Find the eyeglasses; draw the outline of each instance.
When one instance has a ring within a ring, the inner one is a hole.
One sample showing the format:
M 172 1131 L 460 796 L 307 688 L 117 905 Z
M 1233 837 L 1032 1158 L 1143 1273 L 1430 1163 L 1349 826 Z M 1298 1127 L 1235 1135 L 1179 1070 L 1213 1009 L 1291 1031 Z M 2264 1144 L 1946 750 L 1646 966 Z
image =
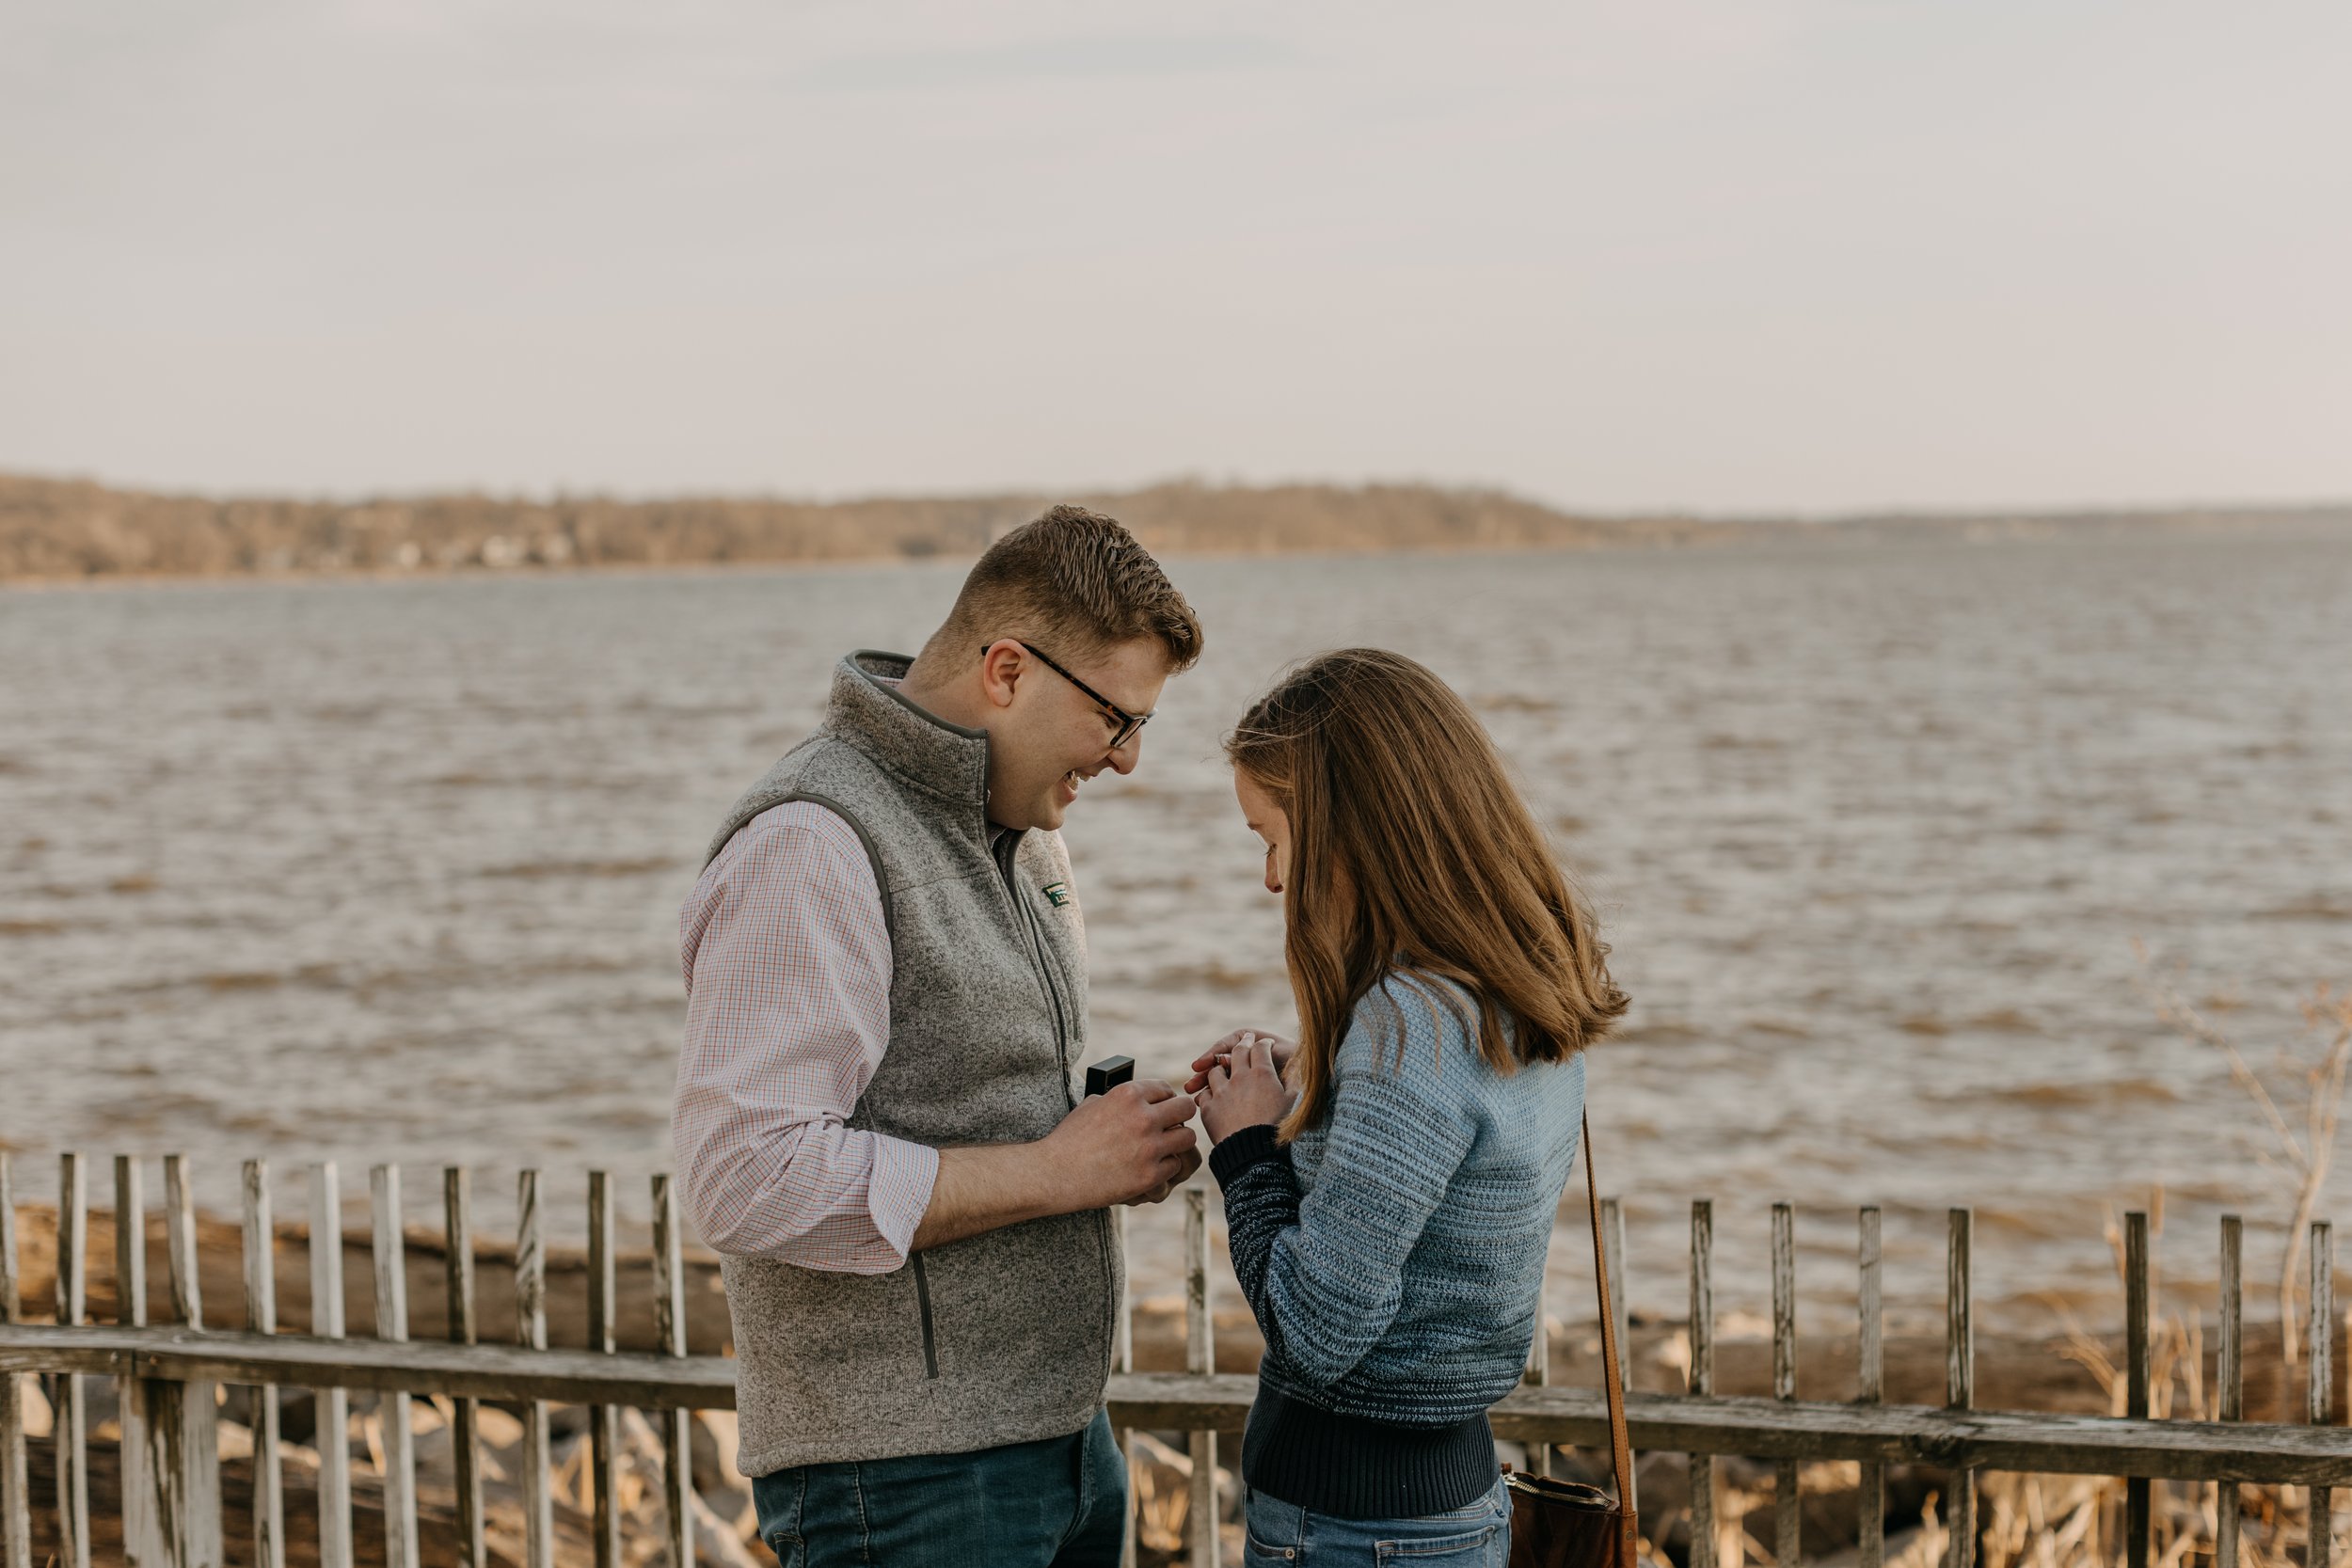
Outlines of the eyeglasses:
M 1025 641 L 1015 640 L 1018 645 L 1067 680 L 1103 710 L 1102 716 L 1114 727 L 1108 749 L 1117 750 L 1133 738 L 1153 715 L 1149 712 L 1136 715 L 1122 708 L 1091 688 L 1073 673 L 1048 656 Z M 985 655 L 992 642 L 982 649 Z

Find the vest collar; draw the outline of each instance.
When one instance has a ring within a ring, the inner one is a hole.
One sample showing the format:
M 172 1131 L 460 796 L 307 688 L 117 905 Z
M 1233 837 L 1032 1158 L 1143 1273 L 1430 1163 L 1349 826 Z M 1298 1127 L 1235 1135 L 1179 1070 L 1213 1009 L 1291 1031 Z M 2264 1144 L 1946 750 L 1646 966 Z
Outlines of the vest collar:
M 988 732 L 954 724 L 926 710 L 904 696 L 894 683 L 903 679 L 912 664 L 912 657 L 876 650 L 856 650 L 836 665 L 824 724 L 902 783 L 946 804 L 984 812 L 987 801 Z

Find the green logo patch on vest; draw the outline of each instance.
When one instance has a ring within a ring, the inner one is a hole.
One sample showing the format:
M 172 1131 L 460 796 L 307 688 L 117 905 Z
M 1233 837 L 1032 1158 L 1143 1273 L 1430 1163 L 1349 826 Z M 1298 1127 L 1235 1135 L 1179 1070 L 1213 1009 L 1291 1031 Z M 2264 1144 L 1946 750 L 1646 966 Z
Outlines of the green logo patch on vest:
M 1071 897 L 1066 881 L 1055 881 L 1044 886 L 1041 891 L 1052 906 L 1057 908 L 1063 907 L 1070 902 Z

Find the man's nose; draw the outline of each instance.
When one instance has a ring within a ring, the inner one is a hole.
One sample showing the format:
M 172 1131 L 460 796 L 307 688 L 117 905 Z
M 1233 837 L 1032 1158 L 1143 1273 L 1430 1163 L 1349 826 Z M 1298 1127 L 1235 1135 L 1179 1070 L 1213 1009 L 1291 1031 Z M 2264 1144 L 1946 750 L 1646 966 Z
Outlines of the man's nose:
M 1122 776 L 1131 774 L 1139 763 L 1142 737 L 1140 732 L 1111 751 L 1105 756 L 1107 765 Z

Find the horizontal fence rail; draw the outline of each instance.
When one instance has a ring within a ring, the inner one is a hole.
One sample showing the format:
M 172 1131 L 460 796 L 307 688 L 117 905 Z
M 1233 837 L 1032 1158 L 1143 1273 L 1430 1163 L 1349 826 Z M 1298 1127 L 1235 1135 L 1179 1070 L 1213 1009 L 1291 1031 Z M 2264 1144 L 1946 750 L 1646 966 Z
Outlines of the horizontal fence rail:
M 291 1335 L 265 1336 L 160 1326 L 142 1328 L 13 1326 L 0 1336 L 0 1370 L 229 1384 L 590 1405 L 623 1405 L 654 1409 L 734 1409 L 734 1360 L 723 1356 L 662 1357 L 644 1354 L 423 1341 L 391 1342 Z
M 2352 1484 L 2352 1442 L 2341 1428 L 2014 1413 L 1763 1398 L 1629 1393 L 1626 1404 L 1635 1448 L 1645 1450 L 1794 1461 L 1842 1459 L 2022 1471 L 2331 1486 Z M 0 1372 L 42 1372 L 186 1383 L 253 1385 L 659 1410 L 734 1409 L 734 1360 L 420 1342 L 404 1345 L 161 1327 L 65 1329 L 19 1324 L 0 1332 Z M 1206 1433 L 1241 1431 L 1257 1386 L 1254 1374 L 1184 1372 L 1113 1373 L 1106 1402 L 1115 1426 Z M 1491 1408 L 1490 1422 L 1501 1439 L 1598 1447 L 1608 1439 L 1606 1409 L 1598 1389 L 1523 1386 Z
M 259 1160 L 243 1168 L 243 1312 L 201 1300 L 198 1223 L 186 1161 L 163 1161 L 162 1223 L 170 1322 L 150 1323 L 142 1162 L 124 1156 L 111 1165 L 114 1323 L 89 1323 L 87 1162 L 71 1153 L 59 1162 L 53 1323 L 25 1321 L 14 1171 L 0 1151 L 0 1568 L 30 1568 L 34 1503 L 53 1521 L 56 1568 L 90 1568 L 88 1379 L 118 1389 L 123 1553 L 138 1568 L 221 1568 L 228 1538 L 255 1568 L 285 1568 L 293 1497 L 313 1512 L 319 1568 L 354 1568 L 354 1490 L 383 1515 L 367 1560 L 420 1568 L 422 1536 L 412 1412 L 429 1402 L 449 1433 L 437 1461 L 453 1477 L 454 1562 L 491 1568 L 485 1420 L 518 1429 L 520 1522 L 499 1560 L 534 1568 L 581 1568 L 699 1561 L 758 1568 L 759 1548 L 694 1489 L 695 1413 L 733 1410 L 735 1362 L 688 1352 L 685 1250 L 675 1183 L 663 1175 L 650 1181 L 653 1352 L 617 1350 L 617 1188 L 603 1171 L 587 1179 L 586 1348 L 549 1348 L 546 1189 L 538 1171 L 520 1174 L 512 1259 L 516 1316 L 511 1343 L 482 1337 L 470 1180 L 460 1168 L 441 1174 L 445 1338 L 411 1338 L 401 1171 L 377 1165 L 368 1179 L 373 1335 L 345 1333 L 342 1181 L 331 1162 L 307 1171 L 310 1333 L 279 1332 L 271 1171 Z M 2330 1423 L 2337 1406 L 2332 1239 L 2325 1221 L 2309 1230 L 2301 1425 L 2244 1421 L 2243 1221 L 2223 1218 L 2214 1420 L 2152 1414 L 2153 1238 L 2147 1214 L 2125 1215 L 2118 1238 L 2126 1314 L 2116 1417 L 1978 1409 L 1971 1212 L 1952 1209 L 1946 1227 L 1943 1405 L 1887 1403 L 1881 1211 L 1856 1212 L 1854 1397 L 1798 1399 L 1795 1208 L 1771 1206 L 1771 1394 L 1717 1393 L 1716 1205 L 1692 1205 L 1684 1391 L 1629 1393 L 1628 1415 L 1636 1449 L 1688 1457 L 1687 1568 L 1800 1561 L 1807 1469 L 1822 1461 L 1855 1466 L 1857 1568 L 1883 1568 L 1888 1474 L 1900 1465 L 1945 1475 L 1943 1568 L 1975 1568 L 1979 1489 L 1987 1473 L 2124 1478 L 2119 1558 L 2124 1568 L 2148 1568 L 2160 1482 L 2210 1483 L 2213 1568 L 2239 1568 L 2245 1485 L 2307 1489 L 2304 1568 L 2327 1568 L 2333 1488 L 2352 1487 L 2352 1435 Z M 1233 1499 L 1217 1436 L 1243 1429 L 1257 1379 L 1216 1370 L 1211 1195 L 1197 1185 L 1184 1192 L 1184 1371 L 1136 1371 L 1133 1303 L 1121 1304 L 1106 1404 L 1133 1467 L 1140 1433 L 1180 1433 L 1187 1563 L 1216 1564 Z M 1522 1386 L 1491 1409 L 1494 1434 L 1547 1473 L 1558 1448 L 1605 1449 L 1607 1414 L 1597 1387 L 1559 1386 L 1548 1332 L 1537 1334 Z M 1726 1461 L 1768 1463 L 1772 1545 L 1760 1549 L 1723 1501 Z M 250 1500 L 223 1519 L 222 1388 L 243 1389 Z M 49 1403 L 53 1496 L 29 1496 L 26 1378 L 40 1377 Z M 1608 1306 L 1625 1343 L 1623 1208 L 1609 1199 L 1600 1219 L 1616 1290 Z M 316 1436 L 307 1448 L 283 1440 L 281 1400 L 307 1394 Z M 585 1410 L 584 1435 L 558 1465 L 554 1412 Z M 290 1496 L 282 1470 L 297 1448 L 316 1476 Z M 1140 1551 L 1131 1509 L 1126 1560 Z M 355 1420 L 355 1394 L 375 1407 Z

